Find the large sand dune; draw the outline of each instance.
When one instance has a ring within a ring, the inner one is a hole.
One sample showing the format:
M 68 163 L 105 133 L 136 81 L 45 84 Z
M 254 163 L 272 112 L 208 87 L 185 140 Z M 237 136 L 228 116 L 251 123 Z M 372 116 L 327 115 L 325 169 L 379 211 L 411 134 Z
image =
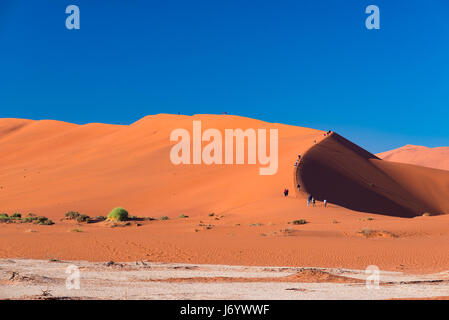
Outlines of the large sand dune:
M 59 216 L 68 210 L 79 210 L 91 215 L 106 214 L 114 206 L 124 206 L 136 215 L 178 214 L 183 211 L 204 212 L 229 209 L 279 194 L 291 181 L 291 168 L 297 153 L 313 142 L 313 137 L 321 133 L 317 130 L 269 123 L 235 116 L 218 116 L 206 115 L 192 116 L 157 115 L 146 117 L 129 126 L 96 124 L 78 125 L 55 121 L 37 121 L 6 119 L 0 120 L 0 188 L 0 210 L 7 211 L 33 212 L 51 217 Z M 192 130 L 192 120 L 201 120 L 203 129 L 216 128 L 224 132 L 224 128 L 279 128 L 279 169 L 277 175 L 263 176 L 258 175 L 259 165 L 173 165 L 169 157 L 171 143 L 169 139 L 171 131 L 177 128 Z
M 384 161 L 357 146 L 339 135 L 334 133 L 309 149 L 302 159 L 297 171 L 298 182 L 303 186 L 303 190 L 313 195 L 317 200 L 325 200 L 358 211 L 408 217 L 420 215 L 424 213 L 437 214 L 449 213 L 449 171 L 438 170 L 416 166 Z
M 430 148 L 423 146 L 407 145 L 400 148 L 392 150 L 377 154 L 378 157 L 384 160 L 418 165 L 428 167 L 445 170 L 449 170 L 449 147 L 442 147 Z

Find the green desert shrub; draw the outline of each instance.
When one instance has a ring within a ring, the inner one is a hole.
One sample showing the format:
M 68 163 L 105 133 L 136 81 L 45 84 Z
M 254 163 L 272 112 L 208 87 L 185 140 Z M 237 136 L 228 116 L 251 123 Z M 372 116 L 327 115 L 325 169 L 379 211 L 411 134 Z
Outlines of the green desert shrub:
M 117 208 L 112 209 L 108 215 L 107 218 L 108 220 L 119 221 L 124 221 L 128 219 L 128 212 L 124 209 L 120 207 L 115 207 Z
M 37 220 L 37 216 L 36 215 L 32 213 L 29 213 L 25 216 L 27 217 L 22 218 L 22 222 L 27 223 L 33 222 L 33 221 Z
M 12 216 L 11 217 L 16 219 L 20 219 L 22 217 L 21 214 L 16 212 L 17 213 L 12 214 Z
M 160 217 L 160 220 L 169 220 L 169 217 L 167 216 L 164 216 Z
M 182 214 L 178 217 L 181 218 L 188 218 L 189 216 Z
M 307 224 L 306 223 L 308 222 L 304 219 L 297 219 L 299 220 L 294 220 L 292 223 L 292 224 L 297 225 Z

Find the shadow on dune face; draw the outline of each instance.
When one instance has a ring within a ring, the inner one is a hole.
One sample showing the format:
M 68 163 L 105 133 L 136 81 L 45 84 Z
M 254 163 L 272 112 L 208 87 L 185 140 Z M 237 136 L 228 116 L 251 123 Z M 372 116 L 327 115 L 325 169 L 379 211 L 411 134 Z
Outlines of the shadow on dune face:
M 433 175 L 444 174 L 449 177 L 444 171 L 436 172 L 432 168 L 428 171 L 424 168 L 409 165 L 405 167 L 400 164 L 381 160 L 374 155 L 356 145 L 337 134 L 333 133 L 304 154 L 296 172 L 296 178 L 302 190 L 310 194 L 320 201 L 324 200 L 357 211 L 403 217 L 413 217 L 427 212 L 431 214 L 442 214 L 446 204 L 437 203 L 434 199 L 428 199 L 428 195 L 420 189 L 412 188 L 416 180 L 398 179 L 393 178 L 391 173 L 398 172 L 398 176 L 403 177 L 409 175 Z M 435 189 L 430 192 L 435 197 Z M 378 165 L 382 162 L 382 166 Z

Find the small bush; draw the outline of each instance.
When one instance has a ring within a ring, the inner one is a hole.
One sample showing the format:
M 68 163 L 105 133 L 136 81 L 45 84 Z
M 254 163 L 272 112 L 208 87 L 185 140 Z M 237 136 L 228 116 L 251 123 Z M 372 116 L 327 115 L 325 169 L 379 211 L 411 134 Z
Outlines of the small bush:
M 292 224 L 297 225 L 302 225 L 307 223 L 308 222 L 304 219 L 300 219 L 292 221 Z
M 71 230 L 72 232 L 76 232 L 79 233 L 84 231 L 81 229 L 76 228 Z
M 13 218 L 20 219 L 22 217 L 20 213 L 14 213 L 14 215 L 13 213 L 11 217 Z
M 189 216 L 182 214 L 178 217 L 181 218 L 188 218 Z
M 128 212 L 124 209 L 120 207 L 115 207 L 117 208 L 112 209 L 110 213 L 108 214 L 107 218 L 108 220 L 119 221 L 126 221 L 128 218 Z
M 72 211 L 68 211 L 70 212 L 65 213 L 65 218 L 71 220 L 76 219 L 80 216 L 82 215 L 78 212 Z
M 54 222 L 46 217 L 42 216 L 40 216 L 34 221 L 36 221 L 35 223 L 39 225 L 53 225 L 54 223 Z
M 1 213 L 0 216 L 0 218 L 4 218 L 9 217 L 7 213 Z
M 38 219 L 37 217 L 33 216 L 28 216 L 24 218 L 23 217 L 22 222 L 27 223 L 33 222 L 34 221 Z
M 162 216 L 162 218 L 161 216 L 159 220 L 169 220 L 169 217 L 167 216 Z
M 88 223 L 92 220 L 91 219 L 88 215 L 82 214 L 77 217 L 76 216 L 76 220 L 78 223 L 82 223 L 84 222 Z
M 211 217 L 215 215 L 214 213 L 209 213 L 210 218 Z
M 103 221 L 106 220 L 106 217 L 104 216 L 97 216 L 96 215 L 95 220 Z
M 363 236 L 364 235 L 365 237 L 369 237 L 372 236 L 377 232 L 368 228 L 363 228 L 361 232 Z

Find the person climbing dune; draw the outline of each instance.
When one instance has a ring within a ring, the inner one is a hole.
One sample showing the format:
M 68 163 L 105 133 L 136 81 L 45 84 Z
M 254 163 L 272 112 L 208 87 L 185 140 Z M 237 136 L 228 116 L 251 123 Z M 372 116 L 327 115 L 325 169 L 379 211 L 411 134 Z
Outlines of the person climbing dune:
M 310 202 L 311 202 L 313 198 L 311 194 L 310 193 L 307 199 L 307 205 L 309 208 Z

